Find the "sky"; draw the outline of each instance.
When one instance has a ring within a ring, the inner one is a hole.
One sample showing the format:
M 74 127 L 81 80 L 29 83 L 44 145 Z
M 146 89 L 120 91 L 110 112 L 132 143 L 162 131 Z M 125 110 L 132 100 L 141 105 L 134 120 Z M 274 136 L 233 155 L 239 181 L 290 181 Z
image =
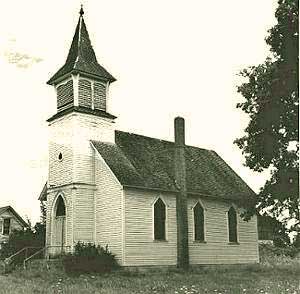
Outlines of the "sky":
M 254 191 L 258 192 L 268 177 L 268 172 L 257 173 L 244 166 L 244 157 L 233 141 L 244 134 L 244 130 L 248 123 L 248 117 L 235 107 L 237 103 L 243 101 L 243 97 L 237 93 L 237 87 L 242 81 L 238 74 L 243 68 L 262 63 L 269 54 L 269 49 L 264 40 L 268 30 L 276 23 L 275 12 L 277 0 L 232 0 L 222 1 L 186 0 L 109 0 L 62 1 L 54 0 L 1 1 L 0 36 L 0 83 L 1 87 L 0 130 L 1 134 L 0 155 L 0 174 L 1 178 L 0 206 L 11 205 L 22 217 L 30 219 L 33 224 L 39 220 L 40 212 L 38 197 L 47 178 L 48 160 L 48 130 L 46 120 L 56 113 L 56 99 L 54 89 L 45 83 L 65 62 L 79 16 L 80 4 L 83 4 L 85 22 L 99 63 L 118 79 L 110 86 L 109 111 L 118 117 L 116 129 L 173 141 L 173 120 L 177 115 L 184 117 L 186 122 L 186 144 L 214 150 L 235 170 Z

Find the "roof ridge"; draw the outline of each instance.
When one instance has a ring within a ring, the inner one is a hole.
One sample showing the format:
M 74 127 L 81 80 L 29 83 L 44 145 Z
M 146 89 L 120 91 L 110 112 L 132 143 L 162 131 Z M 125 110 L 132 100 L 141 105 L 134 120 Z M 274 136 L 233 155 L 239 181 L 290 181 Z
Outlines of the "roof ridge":
M 165 139 L 161 139 L 144 135 L 143 134 L 139 134 L 128 132 L 123 131 L 119 130 L 115 130 L 115 132 L 123 133 L 136 136 L 143 137 L 147 139 L 156 140 L 174 145 L 176 143 L 173 141 L 167 140 Z M 210 151 L 215 152 L 214 150 L 206 149 L 201 147 L 185 144 L 185 147 L 194 148 L 207 151 L 210 152 Z

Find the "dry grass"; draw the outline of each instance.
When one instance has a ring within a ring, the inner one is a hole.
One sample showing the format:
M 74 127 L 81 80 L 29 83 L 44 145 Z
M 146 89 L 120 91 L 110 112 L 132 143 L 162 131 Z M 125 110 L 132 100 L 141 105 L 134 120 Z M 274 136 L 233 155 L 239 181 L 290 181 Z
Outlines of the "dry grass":
M 48 271 L 45 267 L 39 268 L 32 268 L 26 271 L 21 270 L 17 270 L 7 275 L 0 275 L 0 293 L 6 294 L 25 293 L 66 293 L 79 294 L 83 293 L 126 294 L 141 293 L 145 294 L 152 293 L 193 294 L 199 293 L 234 294 L 244 293 L 292 294 L 300 294 L 300 260 L 280 256 L 276 258 L 265 258 L 261 264 L 232 266 L 209 266 L 193 269 L 188 272 L 182 272 L 177 270 L 173 270 L 166 272 L 157 271 L 147 272 L 132 272 L 120 271 L 104 275 L 82 275 L 78 277 L 67 276 L 62 269 L 54 267 Z

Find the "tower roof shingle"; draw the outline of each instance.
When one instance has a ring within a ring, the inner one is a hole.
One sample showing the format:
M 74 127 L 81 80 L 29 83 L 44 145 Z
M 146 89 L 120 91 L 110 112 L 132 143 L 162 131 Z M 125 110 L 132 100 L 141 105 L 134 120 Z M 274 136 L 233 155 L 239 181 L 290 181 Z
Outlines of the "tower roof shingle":
M 92 77 L 104 80 L 104 81 L 113 82 L 116 80 L 109 72 L 98 63 L 93 47 L 92 47 L 88 32 L 83 18 L 83 14 L 80 14 L 79 20 L 77 25 L 71 46 L 65 63 L 50 79 L 47 83 L 50 84 L 54 84 L 67 74 L 74 73 L 80 73 Z

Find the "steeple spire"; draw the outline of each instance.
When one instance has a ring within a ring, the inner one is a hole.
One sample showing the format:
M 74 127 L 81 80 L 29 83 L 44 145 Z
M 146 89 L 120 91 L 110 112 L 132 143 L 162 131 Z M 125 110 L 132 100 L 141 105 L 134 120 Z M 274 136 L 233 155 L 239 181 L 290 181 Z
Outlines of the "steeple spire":
M 99 79 L 106 82 L 114 82 L 116 79 L 109 73 L 98 63 L 93 47 L 92 47 L 88 32 L 84 20 L 83 15 L 84 13 L 82 5 L 79 14 L 80 15 L 73 39 L 66 62 L 63 67 L 58 70 L 58 72 L 53 75 L 47 83 L 53 85 L 51 84 L 56 84 L 66 76 L 71 74 L 75 74 L 79 73 L 88 77 Z
M 84 14 L 83 6 L 81 3 L 81 8 L 79 12 L 81 18 Z
M 50 120 L 71 112 L 79 112 L 112 119 L 117 118 L 107 112 L 107 105 L 110 83 L 117 80 L 98 63 L 83 17 L 84 13 L 82 5 L 79 14 L 79 19 L 68 55 L 65 63 L 51 78 L 47 83 L 54 86 L 57 94 L 57 113 Z

